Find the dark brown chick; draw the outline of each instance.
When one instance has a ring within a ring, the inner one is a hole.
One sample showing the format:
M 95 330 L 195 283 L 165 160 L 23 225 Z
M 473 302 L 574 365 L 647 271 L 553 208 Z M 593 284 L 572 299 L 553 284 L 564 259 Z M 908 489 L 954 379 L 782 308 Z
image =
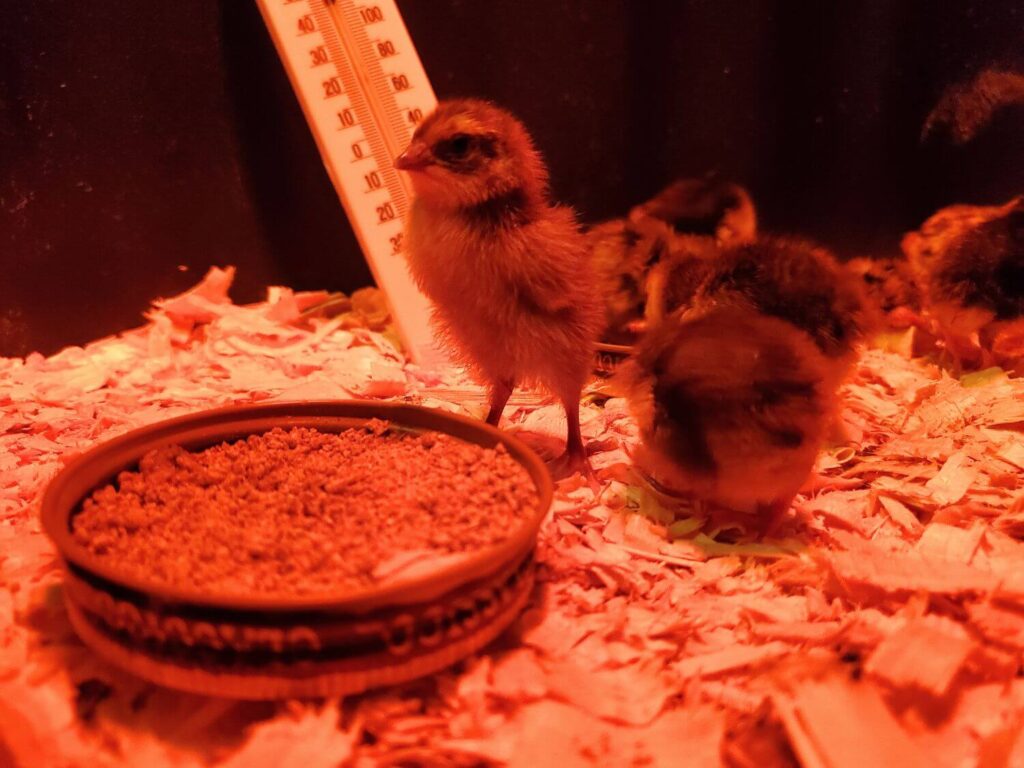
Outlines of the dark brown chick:
M 757 218 L 752 199 L 744 188 L 734 183 L 724 181 L 715 176 L 703 178 L 686 178 L 677 180 L 646 202 L 632 209 L 630 219 L 654 218 L 666 222 L 678 235 L 693 235 L 713 238 L 719 246 L 751 242 L 757 235 Z
M 1018 196 L 1001 206 L 954 205 L 941 210 L 927 220 L 919 230 L 904 236 L 903 248 L 922 288 L 925 308 L 947 348 L 960 367 L 973 368 L 994 362 L 1014 369 L 1021 363 L 1016 354 L 1000 354 L 1002 343 L 1000 335 L 1013 330 L 1024 318 L 1024 196 Z
M 611 343 L 631 343 L 635 338 L 637 322 L 643 317 L 647 300 L 645 284 L 650 271 L 667 253 L 674 234 L 666 223 L 653 219 L 632 220 L 615 219 L 592 226 L 587 232 L 587 239 L 592 255 L 592 263 L 598 279 L 598 289 L 605 303 L 605 328 L 604 340 Z
M 760 237 L 756 242 L 725 249 L 693 299 L 695 305 L 728 304 L 749 306 L 764 314 L 787 322 L 808 335 L 832 365 L 836 383 L 845 377 L 857 356 L 857 347 L 878 322 L 866 300 L 862 285 L 827 249 L 804 240 L 778 237 Z
M 920 291 L 911 267 L 905 256 L 857 257 L 846 262 L 847 270 L 861 279 L 866 296 L 880 317 L 884 317 L 886 324 L 891 328 L 901 329 L 920 323 L 919 314 L 922 310 Z
M 419 125 L 407 150 L 396 161 L 396 167 L 409 172 L 416 193 L 406 231 L 406 248 L 411 275 L 435 306 L 434 319 L 455 356 L 491 389 L 488 422 L 496 425 L 514 387 L 525 383 L 539 384 L 563 401 L 568 423 L 566 452 L 552 466 L 556 476 L 580 469 L 589 472 L 579 425 L 579 399 L 592 364 L 595 343 L 602 326 L 602 310 L 589 260 L 588 247 L 571 210 L 549 203 L 546 167 L 523 125 L 509 113 L 489 103 L 473 100 L 444 101 Z
M 767 532 L 776 525 L 812 469 L 817 452 L 833 424 L 837 390 L 855 360 L 857 349 L 872 321 L 859 285 L 826 250 L 801 241 L 764 237 L 750 244 L 727 249 L 709 270 L 690 302 L 674 310 L 641 341 L 634 359 L 624 369 L 620 379 L 640 426 L 645 448 L 636 458 L 667 485 L 738 511 L 758 514 Z
M 750 195 L 742 186 L 712 177 L 679 179 L 650 200 L 632 210 L 630 216 L 634 221 L 649 218 L 665 222 L 674 233 L 667 256 L 659 261 L 650 271 L 645 287 L 646 294 L 645 319 L 648 325 L 657 324 L 671 311 L 690 304 L 713 263 L 719 258 L 723 249 L 753 241 L 757 234 L 756 212 Z
M 700 259 L 665 260 L 661 266 L 666 274 L 659 315 L 667 316 L 679 310 L 711 303 L 746 304 L 765 314 L 787 321 L 810 335 L 825 355 L 835 361 L 839 380 L 843 377 L 856 355 L 854 347 L 878 323 L 865 298 L 863 285 L 824 248 L 799 239 L 764 236 L 752 242 L 718 250 L 708 257 Z
M 765 534 L 771 533 L 788 510 L 795 495 L 809 475 L 834 413 L 835 389 L 833 365 L 808 334 L 782 320 L 739 304 L 709 305 L 675 313 L 643 338 L 634 357 L 624 365 L 619 378 L 641 431 L 643 444 L 633 459 L 663 485 L 732 510 L 757 515 L 757 524 Z
M 638 330 L 663 318 L 665 306 L 677 306 L 692 294 L 706 262 L 716 258 L 721 248 L 752 240 L 756 235 L 756 215 L 750 195 L 740 186 L 713 177 L 677 180 L 646 202 L 633 208 L 628 218 L 610 221 L 593 227 L 588 234 L 594 253 L 595 266 L 601 278 L 601 293 L 605 299 L 609 324 L 605 340 L 629 342 Z

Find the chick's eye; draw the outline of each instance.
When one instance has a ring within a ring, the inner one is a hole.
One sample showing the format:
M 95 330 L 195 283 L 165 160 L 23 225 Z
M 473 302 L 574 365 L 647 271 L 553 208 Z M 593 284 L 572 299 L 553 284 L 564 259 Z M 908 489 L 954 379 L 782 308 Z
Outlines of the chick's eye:
M 469 135 L 461 134 L 452 138 L 450 147 L 453 154 L 460 155 L 464 155 L 469 149 L 471 141 Z
M 459 159 L 465 157 L 471 147 L 472 141 L 471 137 L 466 134 L 458 134 L 449 139 L 439 142 L 435 149 L 437 155 L 445 159 Z

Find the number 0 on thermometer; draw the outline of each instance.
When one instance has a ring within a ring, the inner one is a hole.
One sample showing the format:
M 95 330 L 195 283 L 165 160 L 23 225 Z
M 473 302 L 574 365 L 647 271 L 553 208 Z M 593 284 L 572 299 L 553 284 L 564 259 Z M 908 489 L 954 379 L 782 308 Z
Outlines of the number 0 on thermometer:
M 437 105 L 435 96 L 393 0 L 258 0 L 261 11 L 301 104 L 325 164 L 379 287 L 387 296 L 399 334 L 414 361 L 426 365 L 444 361 L 428 323 L 429 303 L 412 282 L 402 252 L 402 233 L 412 194 L 406 178 L 393 167 L 393 160 L 406 148 L 417 123 Z

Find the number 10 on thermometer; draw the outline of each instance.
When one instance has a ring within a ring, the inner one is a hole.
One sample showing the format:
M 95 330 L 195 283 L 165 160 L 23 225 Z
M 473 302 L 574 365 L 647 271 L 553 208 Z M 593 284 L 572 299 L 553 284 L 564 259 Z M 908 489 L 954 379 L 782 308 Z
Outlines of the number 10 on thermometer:
M 393 161 L 407 146 L 417 123 L 437 105 L 435 96 L 393 0 L 257 0 L 305 115 L 323 160 L 376 281 L 387 296 L 399 334 L 414 361 L 428 365 L 443 360 L 428 323 L 429 303 L 413 284 L 402 255 L 402 231 L 412 195 L 407 179 L 393 167 Z

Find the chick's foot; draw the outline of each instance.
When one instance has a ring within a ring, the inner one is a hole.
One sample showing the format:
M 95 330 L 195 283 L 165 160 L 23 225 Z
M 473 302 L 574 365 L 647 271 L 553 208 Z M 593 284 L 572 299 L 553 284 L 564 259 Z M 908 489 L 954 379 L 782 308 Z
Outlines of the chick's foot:
M 563 454 L 547 463 L 549 470 L 556 481 L 580 473 L 587 479 L 592 489 L 597 490 L 598 484 L 588 458 L 586 449 L 583 443 L 580 426 L 579 409 L 579 400 L 578 395 L 575 399 L 563 399 L 567 420 L 567 433 L 566 448 Z
M 760 537 L 764 539 L 776 536 L 788 517 L 788 513 L 792 505 L 793 498 L 788 498 L 760 505 L 757 511 L 760 524 Z
M 556 481 L 568 478 L 578 473 L 582 474 L 592 488 L 596 489 L 598 482 L 585 451 L 579 450 L 573 451 L 567 450 L 557 457 L 548 461 L 547 465 L 552 478 Z

